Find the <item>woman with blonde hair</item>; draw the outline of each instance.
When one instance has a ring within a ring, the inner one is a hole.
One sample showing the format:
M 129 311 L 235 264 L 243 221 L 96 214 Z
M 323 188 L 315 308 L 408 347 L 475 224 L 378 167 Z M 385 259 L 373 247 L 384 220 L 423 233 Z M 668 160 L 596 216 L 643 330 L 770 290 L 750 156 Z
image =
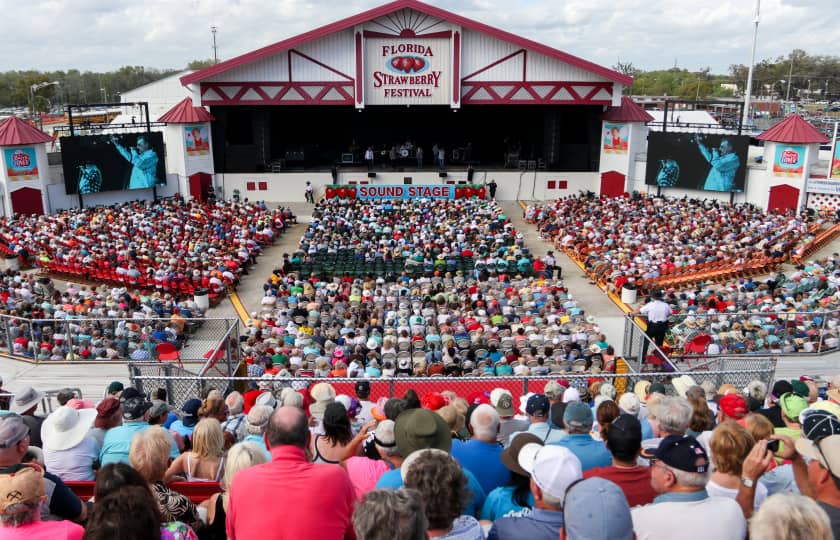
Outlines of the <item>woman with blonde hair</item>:
M 165 480 L 170 481 L 177 475 L 183 476 L 189 482 L 218 482 L 221 478 L 223 470 L 225 439 L 220 423 L 214 418 L 204 418 L 198 422 L 194 430 L 192 438 L 192 450 L 183 453 L 173 461 L 166 472 Z
M 706 489 L 710 496 L 726 497 L 736 499 L 741 483 L 742 466 L 745 459 L 755 445 L 755 441 L 748 431 L 736 422 L 729 419 L 716 427 L 712 433 L 709 445 L 711 452 L 711 459 L 715 469 L 706 485 Z M 756 511 L 768 496 L 767 486 L 759 482 L 756 486 L 754 504 Z
M 235 445 L 229 450 L 224 467 L 224 472 L 220 484 L 222 492 L 215 494 L 205 503 L 207 510 L 208 540 L 222 540 L 227 538 L 225 527 L 228 508 L 228 497 L 227 490 L 230 486 L 234 477 L 239 471 L 253 466 L 262 464 L 268 461 L 262 448 L 254 442 L 243 442 Z

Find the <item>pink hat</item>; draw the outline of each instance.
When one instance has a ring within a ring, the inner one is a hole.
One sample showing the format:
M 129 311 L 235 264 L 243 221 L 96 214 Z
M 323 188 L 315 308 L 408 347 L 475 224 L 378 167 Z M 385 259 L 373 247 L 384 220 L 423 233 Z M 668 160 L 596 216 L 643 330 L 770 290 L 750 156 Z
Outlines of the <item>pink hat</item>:
M 69 400 L 65 405 L 71 408 L 77 410 L 88 409 L 92 409 L 96 407 L 91 401 L 75 398 Z

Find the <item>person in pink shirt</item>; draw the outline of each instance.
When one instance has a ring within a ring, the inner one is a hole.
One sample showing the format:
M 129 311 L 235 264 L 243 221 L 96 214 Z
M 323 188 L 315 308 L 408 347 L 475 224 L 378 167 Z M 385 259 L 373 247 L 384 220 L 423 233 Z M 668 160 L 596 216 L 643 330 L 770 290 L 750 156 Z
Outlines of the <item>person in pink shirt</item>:
M 400 468 L 403 460 L 396 445 L 394 431 L 394 421 L 385 419 L 378 424 L 374 433 L 373 444 L 381 459 L 373 459 L 363 456 L 352 456 L 342 462 L 342 466 L 347 470 L 350 479 L 357 499 L 361 500 L 364 495 L 374 489 L 380 477 L 389 470 Z
M 41 521 L 40 516 L 41 508 L 46 499 L 42 469 L 37 464 L 23 467 L 13 473 L 0 475 L 0 538 L 7 540 L 81 540 L 84 532 L 83 526 L 67 521 Z
M 354 490 L 347 473 L 342 467 L 311 463 L 307 460 L 305 450 L 309 445 L 310 433 L 305 413 L 297 407 L 280 407 L 272 414 L 265 437 L 273 459 L 269 462 L 240 471 L 233 480 L 229 490 L 229 504 L 226 526 L 228 538 L 232 540 L 244 540 L 263 537 L 269 532 L 274 540 L 313 538 L 321 540 L 337 540 L 354 538 L 351 520 L 355 502 Z M 289 513 L 269 510 L 258 499 L 266 493 L 283 493 L 292 503 L 293 518 Z

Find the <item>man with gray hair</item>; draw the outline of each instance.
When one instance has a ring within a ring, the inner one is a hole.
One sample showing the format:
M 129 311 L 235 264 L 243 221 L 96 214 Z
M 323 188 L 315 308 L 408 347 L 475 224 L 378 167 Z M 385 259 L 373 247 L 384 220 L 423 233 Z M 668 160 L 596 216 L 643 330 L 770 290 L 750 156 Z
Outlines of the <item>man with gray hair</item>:
M 667 396 L 658 401 L 654 406 L 650 407 L 650 416 L 649 421 L 653 430 L 654 438 L 643 440 L 642 445 L 643 450 L 642 457 L 646 457 L 646 452 L 657 448 L 663 439 L 669 436 L 684 436 L 689 426 L 694 409 L 684 398 Z
M 658 494 L 652 504 L 634 508 L 632 512 L 634 530 L 639 540 L 659 538 L 712 538 L 726 540 L 744 540 L 747 530 L 746 521 L 739 505 L 735 500 L 722 497 L 709 497 L 705 487 L 709 478 L 709 459 L 704 449 L 696 439 L 690 436 L 685 437 L 672 435 L 665 438 L 651 456 L 651 485 Z
M 490 493 L 495 488 L 505 485 L 509 479 L 510 473 L 501 460 L 502 447 L 497 441 L 500 423 L 500 418 L 496 408 L 486 404 L 481 404 L 476 407 L 470 418 L 469 430 L 472 436 L 468 441 L 453 440 L 451 454 L 462 466 L 473 472 L 486 493 Z
M 403 488 L 398 490 L 380 489 L 369 492 L 363 498 L 353 514 L 352 523 L 358 540 L 425 540 L 428 524 L 421 495 L 417 490 Z
M 247 429 L 246 418 L 244 412 L 244 399 L 241 393 L 237 391 L 232 391 L 225 399 L 225 403 L 228 409 L 228 417 L 226 421 L 222 423 L 222 429 L 226 432 L 230 433 L 234 438 L 236 442 L 242 441 L 247 434 Z

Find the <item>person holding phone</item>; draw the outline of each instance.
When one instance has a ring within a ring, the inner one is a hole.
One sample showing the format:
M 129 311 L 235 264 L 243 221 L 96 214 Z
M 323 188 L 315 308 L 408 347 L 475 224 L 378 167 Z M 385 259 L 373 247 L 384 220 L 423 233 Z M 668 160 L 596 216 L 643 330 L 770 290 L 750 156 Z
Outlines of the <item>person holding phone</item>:
M 128 161 L 132 166 L 130 178 L 127 189 L 142 189 L 154 187 L 157 182 L 157 169 L 159 158 L 145 135 L 141 135 L 137 137 L 135 147 L 127 148 L 121 144 L 119 139 L 116 135 L 111 137 L 111 142 L 122 157 Z

